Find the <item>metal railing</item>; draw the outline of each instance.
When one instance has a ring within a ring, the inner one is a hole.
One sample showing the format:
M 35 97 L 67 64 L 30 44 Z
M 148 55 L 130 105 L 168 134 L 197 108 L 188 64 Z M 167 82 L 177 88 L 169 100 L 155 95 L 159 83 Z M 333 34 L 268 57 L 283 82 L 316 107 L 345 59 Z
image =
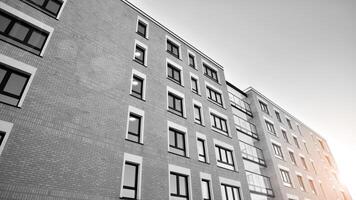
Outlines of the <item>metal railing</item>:
M 250 136 L 256 139 L 258 139 L 258 136 L 256 126 L 238 116 L 234 115 L 234 119 L 235 125 L 237 130 Z
M 266 163 L 263 155 L 263 151 L 260 149 L 252 145 L 246 143 L 242 141 L 240 141 L 240 148 L 242 153 L 242 157 L 247 160 L 249 160 L 256 163 L 261 165 L 266 166 Z
M 229 98 L 232 105 L 238 108 L 246 113 L 251 116 L 252 116 L 252 114 L 251 109 L 249 104 L 238 97 L 231 93 L 229 93 Z
M 271 185 L 270 178 L 266 176 L 252 172 L 248 171 L 246 171 L 246 175 L 249 186 L 250 191 L 253 192 L 260 194 L 263 194 L 269 196 L 274 196 L 274 193 Z

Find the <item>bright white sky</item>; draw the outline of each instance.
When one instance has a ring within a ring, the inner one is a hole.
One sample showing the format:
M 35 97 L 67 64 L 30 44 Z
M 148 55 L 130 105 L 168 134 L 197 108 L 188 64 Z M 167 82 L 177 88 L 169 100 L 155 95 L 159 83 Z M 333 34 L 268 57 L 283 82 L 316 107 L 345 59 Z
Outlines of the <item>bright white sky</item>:
M 146 0 L 129 0 L 134 4 L 225 67 L 225 78 L 242 89 L 252 86 L 281 106 L 327 139 L 338 164 L 341 178 L 348 187 L 354 198 L 356 198 L 356 134 L 356 94 L 356 0 L 271 0 L 267 1 L 255 0 Z

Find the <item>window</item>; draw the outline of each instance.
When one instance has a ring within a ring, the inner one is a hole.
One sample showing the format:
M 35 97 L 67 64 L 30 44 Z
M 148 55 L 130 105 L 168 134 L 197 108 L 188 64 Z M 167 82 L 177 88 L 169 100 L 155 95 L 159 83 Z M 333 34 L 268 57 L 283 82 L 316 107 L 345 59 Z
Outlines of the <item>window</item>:
M 198 79 L 192 76 L 191 77 L 191 88 L 194 93 L 199 94 L 199 92 Z
M 269 111 L 267 105 L 268 104 L 266 104 L 261 101 L 259 101 L 260 107 L 262 111 L 269 115 Z
M 293 140 L 295 144 L 298 148 L 300 148 L 298 140 L 296 136 L 293 136 Z
M 183 98 L 180 97 L 170 92 L 168 94 L 168 110 L 173 113 L 180 116 L 183 116 Z
M 300 135 L 302 135 L 302 133 L 300 129 L 300 127 L 297 123 L 297 128 Z
M 186 168 L 181 167 L 169 164 L 169 188 L 170 200 L 188 200 L 192 198 L 191 193 L 190 174 L 190 170 Z
M 228 135 L 228 133 L 227 120 L 213 113 L 210 113 L 211 123 L 213 129 L 217 130 L 223 134 L 226 135 Z
M 221 184 L 222 200 L 240 200 L 240 192 L 238 187 L 229 185 L 222 183 Z
M 181 85 L 181 70 L 176 67 L 170 63 L 167 63 L 167 75 L 169 79 Z
M 137 24 L 137 31 L 136 29 L 137 34 L 141 35 L 142 37 L 147 38 L 148 34 L 147 33 L 148 26 L 147 24 L 149 23 L 142 21 L 144 20 L 139 18 Z
M 301 156 L 300 157 L 301 161 L 304 168 L 304 169 L 308 170 L 308 169 L 305 158 Z
M 170 127 L 169 130 L 169 151 L 175 154 L 181 155 L 182 156 L 186 156 L 186 150 L 185 137 L 185 133 L 183 132 Z
M 275 156 L 281 159 L 285 159 L 283 157 L 283 153 L 281 147 L 278 145 L 274 143 L 272 143 L 273 151 L 274 149 Z
M 289 155 L 291 160 L 294 165 L 297 165 L 295 157 L 293 152 L 291 151 L 289 151 Z
M 124 159 L 122 171 L 121 189 L 120 196 L 121 199 L 140 199 L 141 197 L 141 193 L 140 189 L 141 183 L 142 158 L 142 157 L 126 153 L 124 153 Z
M 128 125 L 126 139 L 131 141 L 139 143 L 143 143 L 143 125 L 144 111 L 134 107 L 130 106 L 129 105 L 128 113 L 129 111 L 128 120 Z
M 146 54 L 145 56 L 146 51 L 145 48 L 137 44 L 136 43 L 135 51 L 134 55 L 135 61 L 143 65 L 145 65 L 145 60 Z
M 0 54 L 0 102 L 19 107 L 21 107 L 25 97 L 28 91 L 33 78 L 36 71 L 36 68 L 17 61 L 9 57 Z
M 287 123 L 289 128 L 292 129 L 293 129 L 290 119 L 286 118 Z
M 204 74 L 204 75 L 208 77 L 214 81 L 218 83 L 219 81 L 217 73 L 217 70 L 215 70 L 209 66 L 204 63 L 203 62 Z
M 297 177 L 299 184 L 300 188 L 302 191 L 306 191 L 302 176 L 301 175 L 297 175 Z
M 205 140 L 201 138 L 197 138 L 197 142 L 198 156 L 199 161 L 206 162 L 207 164 L 207 158 L 205 144 Z
M 313 194 L 316 194 L 317 196 L 317 192 L 313 181 L 314 180 L 308 179 L 311 190 L 312 190 Z
M 275 111 L 276 116 L 278 120 L 278 121 L 282 123 L 281 116 L 280 118 L 280 113 L 277 111 Z
M 317 174 L 317 170 L 316 169 L 313 161 L 311 159 L 310 161 L 315 174 Z
M 325 150 L 327 149 L 325 147 L 323 141 L 319 140 L 318 140 L 320 145 L 324 151 Z
M 132 84 L 131 95 L 132 95 L 140 99 L 143 99 L 143 82 L 144 80 L 139 77 L 134 75 L 133 77 Z
M 202 119 L 202 115 L 201 106 L 194 104 L 194 121 L 197 123 L 202 125 L 203 124 Z
M 289 141 L 286 131 L 282 129 L 281 131 L 284 139 L 288 144 L 289 142 Z
M 175 57 L 179 59 L 180 57 L 180 49 L 179 45 L 175 44 L 172 40 L 168 39 L 167 40 L 167 52 L 174 56 Z
M 216 90 L 212 89 L 211 87 L 207 86 L 206 89 L 207 89 L 207 93 L 208 99 L 221 106 L 222 108 L 223 106 L 222 97 L 221 93 Z
M 1 2 L 0 5 L 0 39 L 5 41 L 11 44 L 19 47 L 37 55 L 43 56 L 44 50 L 50 38 L 54 28 L 48 26 L 29 16 Z
M 268 131 L 274 135 L 276 135 L 275 129 L 273 124 L 270 122 L 266 120 L 265 119 L 266 126 Z
M 188 60 L 189 66 L 194 67 L 192 68 L 196 68 L 195 57 L 193 54 L 189 53 L 188 54 Z
M 212 196 L 211 193 L 210 184 L 210 180 L 204 179 L 202 179 L 201 182 L 202 192 L 202 196 L 203 200 L 209 200 L 213 199 L 210 197 Z
M 4 148 L 10 133 L 13 126 L 13 124 L 5 121 L 0 120 L 0 157 Z
M 57 19 L 63 6 L 65 2 L 64 0 L 22 0 L 25 2 L 29 4 L 47 14 Z
M 282 169 L 280 169 L 280 171 L 283 183 L 287 186 L 291 187 L 292 186 L 292 182 L 290 176 L 289 171 Z
M 309 153 L 306 142 L 303 142 L 306 152 L 309 154 Z
M 233 170 L 235 170 L 235 168 L 233 156 L 233 149 L 228 147 L 222 146 L 224 145 L 215 144 L 215 150 L 217 161 L 218 166 L 228 169 Z
M 5 132 L 1 131 L 0 132 L 0 146 L 1 146 L 6 134 Z
M 325 159 L 331 168 L 333 166 L 332 163 L 331 158 L 330 160 L 329 156 L 325 155 Z

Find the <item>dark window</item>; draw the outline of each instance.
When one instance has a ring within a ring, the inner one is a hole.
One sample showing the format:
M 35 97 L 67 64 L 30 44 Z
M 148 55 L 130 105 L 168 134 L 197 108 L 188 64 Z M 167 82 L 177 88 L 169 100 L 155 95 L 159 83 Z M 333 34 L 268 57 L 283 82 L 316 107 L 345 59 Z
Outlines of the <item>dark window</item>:
M 221 189 L 223 197 L 222 199 L 227 200 L 240 200 L 240 192 L 238 187 L 224 184 L 222 182 L 221 187 Z
M 24 90 L 27 84 L 30 77 L 30 75 L 23 72 L 21 72 L 4 64 L 0 63 L 0 101 L 14 106 L 17 106 L 22 96 Z
M 298 175 L 297 174 L 298 183 L 299 181 L 300 188 L 302 191 L 306 191 L 302 176 Z
M 172 93 L 168 93 L 168 107 L 169 111 L 174 112 L 172 113 L 176 114 L 180 116 L 183 116 L 183 99 L 180 97 Z
M 189 66 L 194 67 L 192 68 L 196 68 L 195 61 L 195 57 L 191 54 L 188 55 L 189 59 Z
M 269 111 L 267 105 L 261 101 L 259 101 L 260 107 L 262 111 L 269 115 Z
M 197 140 L 198 157 L 199 161 L 206 162 L 207 162 L 207 158 L 205 146 L 205 141 L 203 139 L 199 138 Z
M 308 182 L 309 180 L 309 184 L 311 189 L 314 194 L 317 194 L 315 186 L 313 180 L 309 179 Z
M 207 65 L 205 64 L 203 64 L 204 68 L 204 75 L 205 75 L 210 78 L 216 82 L 219 82 L 217 74 L 217 71 L 216 71 Z
M 286 131 L 283 130 L 281 131 L 284 139 L 288 144 L 289 142 L 289 141 Z
M 212 127 L 221 131 L 227 134 L 228 132 L 227 126 L 227 122 L 226 119 L 220 117 L 216 115 L 211 113 L 212 125 Z
M 135 54 L 135 60 L 139 63 L 143 65 L 145 64 L 145 49 L 142 47 L 138 45 L 136 45 Z
M 191 78 L 191 83 L 192 91 L 197 94 L 199 94 L 199 90 L 198 81 L 196 78 L 192 77 Z
M 147 30 L 147 26 L 144 22 L 140 21 L 138 21 L 137 33 L 142 36 L 146 38 Z
M 194 105 L 194 119 L 196 123 L 201 124 L 202 124 L 202 120 L 201 107 L 197 105 Z
M 283 182 L 288 184 L 291 185 L 292 185 L 291 179 L 288 171 L 281 169 L 280 170 L 280 171 L 282 179 Z
M 124 176 L 123 187 L 121 197 L 127 199 L 137 199 L 138 187 L 138 171 L 139 165 L 135 163 L 126 162 L 124 168 Z
M 1 146 L 6 134 L 5 132 L 0 131 L 0 148 Z
M 289 151 L 289 155 L 291 160 L 294 165 L 297 165 L 295 157 L 293 152 Z
M 185 133 L 182 132 L 172 128 L 169 128 L 169 141 L 170 152 L 174 153 L 179 155 L 186 156 L 186 150 L 185 137 Z
M 168 78 L 173 81 L 179 84 L 181 84 L 181 70 L 180 70 L 171 64 L 169 62 L 167 65 L 168 74 Z
M 202 186 L 202 194 L 203 200 L 211 200 L 210 182 L 209 180 L 203 179 L 202 180 L 201 184 Z
M 217 162 L 227 165 L 231 166 L 234 170 L 234 167 L 233 154 L 232 150 L 230 150 L 226 148 L 219 146 L 216 145 L 215 148 L 216 148 L 217 156 Z
M 305 158 L 304 157 L 300 157 L 301 161 L 303 165 L 304 169 L 308 170 L 308 169 Z
M 140 99 L 144 98 L 143 97 L 143 81 L 144 81 L 143 79 L 139 77 L 134 75 L 133 78 L 132 85 L 132 89 L 131 94 L 136 97 Z
M 56 18 L 63 4 L 63 1 L 59 0 L 22 0 L 26 2 L 27 2 L 32 5 L 36 8 L 51 16 Z
M 289 119 L 286 119 L 288 125 L 290 129 L 293 129 L 291 122 Z
M 167 40 L 167 52 L 168 52 L 174 56 L 178 58 L 179 58 L 179 54 L 180 54 L 179 50 L 179 46 L 171 41 L 172 40 Z
M 141 124 L 141 116 L 131 113 L 130 113 L 129 117 L 129 121 L 128 136 L 127 136 L 129 140 L 140 143 Z
M 272 144 L 272 145 L 275 155 L 280 158 L 283 159 L 283 153 L 281 147 L 273 143 Z
M 42 30 L 25 21 L 6 13 L 2 10 L 0 10 L 0 39 L 1 39 L 14 45 L 22 48 L 38 55 L 40 54 L 47 39 L 49 35 L 49 33 Z
M 173 197 L 177 197 L 177 199 L 184 200 L 189 200 L 189 196 L 188 181 L 188 176 L 173 172 L 170 172 L 170 196 Z
M 276 116 L 278 120 L 278 121 L 282 123 L 281 116 L 280 118 L 280 113 L 277 111 L 275 111 Z
M 298 148 L 300 148 L 299 143 L 296 137 L 294 136 L 293 135 L 293 140 L 295 144 Z
M 275 129 L 273 124 L 267 121 L 265 121 L 266 125 L 268 131 L 275 135 L 276 135 Z
M 307 153 L 309 154 L 308 147 L 307 149 L 307 145 L 304 141 L 304 146 Z
M 209 99 L 218 104 L 221 106 L 223 106 L 222 99 L 222 97 L 220 93 L 216 91 L 209 87 L 207 87 L 208 93 L 208 99 Z

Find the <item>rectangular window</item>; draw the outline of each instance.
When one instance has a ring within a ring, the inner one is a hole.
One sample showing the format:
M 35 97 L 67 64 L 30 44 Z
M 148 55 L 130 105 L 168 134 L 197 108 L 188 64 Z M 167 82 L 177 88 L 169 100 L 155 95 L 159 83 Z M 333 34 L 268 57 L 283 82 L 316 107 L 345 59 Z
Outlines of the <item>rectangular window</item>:
M 308 169 L 305 158 L 301 156 L 300 158 L 303 166 L 304 168 L 304 169 L 308 170 Z
M 260 107 L 262 111 L 269 115 L 269 111 L 267 105 L 261 101 L 259 101 Z
M 29 4 L 47 14 L 57 19 L 64 2 L 63 0 L 22 0 L 25 2 Z
M 207 86 L 206 88 L 208 93 L 208 99 L 216 103 L 221 106 L 223 106 L 222 98 L 221 93 L 220 93 L 217 91 Z
M 147 38 L 147 24 L 140 20 L 138 20 L 137 29 L 137 34 L 141 35 L 142 37 Z
M 283 157 L 283 153 L 281 147 L 279 145 L 272 143 L 273 151 L 274 149 L 275 156 L 281 159 L 285 159 Z
M 191 78 L 191 88 L 194 93 L 199 94 L 199 90 L 198 81 L 196 78 L 192 77 Z
M 303 142 L 306 152 L 309 154 L 309 153 L 306 142 Z
M 227 133 L 224 135 L 228 135 L 227 122 L 227 120 L 212 113 L 210 113 L 212 125 L 212 128 L 216 129 L 225 133 Z
M 238 187 L 229 185 L 222 183 L 221 184 L 222 200 L 240 200 L 240 192 Z
M 194 121 L 197 123 L 202 125 L 203 124 L 202 122 L 202 118 L 201 107 L 197 105 L 194 105 Z
M 291 160 L 294 165 L 297 165 L 295 157 L 293 152 L 291 151 L 289 151 L 289 155 Z
M 186 156 L 186 150 L 185 137 L 185 133 L 175 129 L 171 128 L 169 128 L 169 148 L 170 152 L 183 156 Z
M 167 75 L 169 79 L 181 85 L 181 70 L 172 65 L 173 64 L 167 63 Z
M 295 144 L 298 148 L 300 148 L 299 143 L 297 137 L 293 136 L 293 140 Z
M 197 143 L 198 157 L 199 161 L 207 163 L 207 155 L 205 145 L 205 140 L 201 138 L 197 138 Z
M 167 52 L 174 56 L 175 57 L 179 59 L 180 58 L 179 45 L 176 44 L 172 41 L 168 39 L 167 40 Z
M 292 186 L 292 184 L 289 172 L 287 170 L 281 169 L 280 168 L 281 178 L 282 176 L 282 181 L 289 186 Z
M 227 165 L 229 169 L 233 170 L 235 169 L 233 157 L 233 151 L 229 149 L 225 148 L 221 146 L 215 145 L 215 150 L 217 158 L 217 162 L 222 164 L 226 166 Z
M 130 199 L 138 199 L 138 176 L 139 164 L 126 161 L 124 166 L 123 183 L 121 194 L 121 198 Z
M 293 129 L 290 119 L 286 118 L 287 123 L 289 128 L 292 129 Z
M 2 143 L 4 140 L 6 133 L 2 131 L 0 131 L 0 148 L 2 145 Z
M 50 34 L 53 30 L 53 28 L 49 27 L 30 17 L 26 16 L 31 22 L 22 19 L 16 15 L 9 12 L 7 12 L 11 10 L 12 13 L 16 13 L 22 16 L 26 15 L 14 9 L 1 2 L 0 11 L 0 39 L 10 43 L 10 44 L 14 45 L 31 52 L 37 55 L 41 55 L 42 57 L 43 52 L 42 52 L 50 36 Z M 38 27 L 44 27 L 45 29 Z M 2 9 L 8 10 L 6 11 Z
M 275 129 L 273 124 L 270 122 L 266 120 L 265 119 L 266 126 L 268 131 L 274 135 L 276 135 Z
M 176 199 L 183 200 L 189 200 L 189 193 L 188 180 L 188 176 L 174 172 L 170 172 L 170 197 L 176 197 Z
M 204 75 L 208 77 L 214 81 L 218 83 L 219 82 L 218 78 L 217 71 L 213 69 L 207 65 L 203 63 L 204 71 Z
M 146 49 L 143 47 L 137 44 L 136 43 L 135 51 L 134 55 L 135 61 L 143 65 L 145 65 L 145 57 Z
M 313 161 L 311 159 L 311 164 L 315 174 L 317 174 L 317 170 L 316 169 Z
M 206 179 L 202 179 L 201 182 L 202 190 L 202 194 L 203 200 L 209 200 L 213 199 L 210 197 L 212 196 L 211 193 L 210 185 L 210 181 Z
M 129 118 L 129 123 L 128 134 L 127 139 L 138 143 L 140 142 L 141 124 L 141 116 L 137 115 L 133 113 L 130 113 Z
M 325 147 L 323 141 L 319 140 L 318 140 L 320 145 L 324 151 L 325 150 L 327 149 Z
M 309 179 L 308 178 L 309 184 L 311 189 L 314 194 L 318 194 L 317 193 L 313 180 Z
M 276 116 L 278 120 L 278 121 L 282 123 L 281 116 L 280 118 L 280 113 L 277 111 L 275 111 Z
M 170 92 L 168 94 L 168 107 L 169 111 L 180 116 L 183 116 L 183 98 L 180 97 Z
M 188 56 L 189 62 L 189 66 L 194 67 L 192 68 L 196 68 L 195 60 L 195 56 L 189 53 Z
M 302 191 L 306 191 L 302 176 L 298 175 L 297 174 L 297 178 L 299 183 L 300 188 Z
M 144 80 L 142 78 L 135 75 L 133 77 L 132 84 L 131 95 L 132 95 L 140 99 L 143 99 L 143 84 Z
M 281 131 L 284 139 L 288 144 L 289 142 L 289 141 L 286 131 L 282 129 Z
M 300 135 L 302 135 L 302 131 L 301 133 L 300 127 L 301 126 L 297 125 L 297 128 Z

